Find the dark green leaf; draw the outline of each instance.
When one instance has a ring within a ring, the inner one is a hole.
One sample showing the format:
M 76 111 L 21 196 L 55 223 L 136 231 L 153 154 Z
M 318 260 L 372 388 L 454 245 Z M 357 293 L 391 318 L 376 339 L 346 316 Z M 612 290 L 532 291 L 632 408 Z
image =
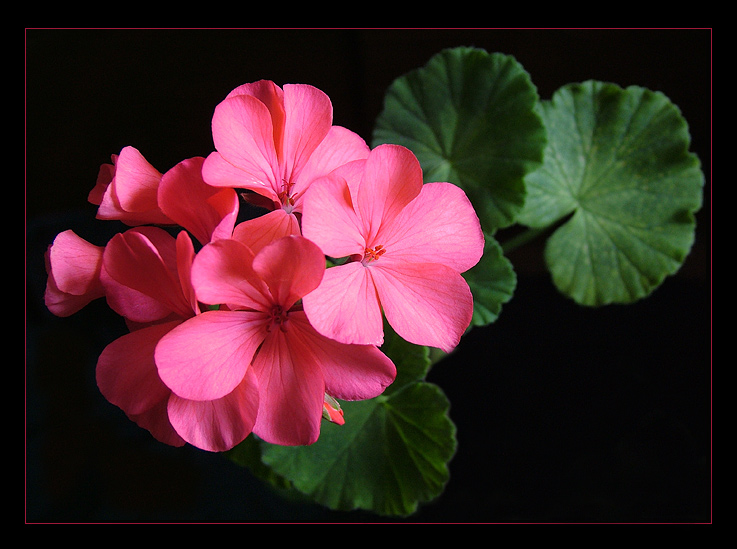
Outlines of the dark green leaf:
M 263 460 L 280 476 L 290 480 L 295 488 L 315 501 L 335 510 L 364 509 L 383 515 L 410 515 L 422 503 L 432 500 L 441 493 L 449 477 L 447 465 L 456 449 L 455 427 L 447 415 L 449 403 L 439 388 L 431 384 L 421 382 L 410 384 L 388 396 L 365 401 L 344 403 L 345 425 L 325 424 L 319 440 L 311 446 L 291 447 L 264 445 Z
M 518 222 L 533 227 L 546 227 L 558 222 L 562 223 L 548 240 L 545 255 L 554 282 L 560 291 L 582 304 L 595 306 L 610 303 L 628 303 L 646 296 L 668 276 L 676 272 L 688 254 L 694 239 L 694 214 L 701 206 L 704 177 L 697 157 L 689 152 L 690 140 L 687 126 L 678 109 L 663 94 L 638 87 L 621 88 L 612 84 L 591 81 L 562 87 L 549 102 L 543 102 L 541 108 L 549 139 L 544 165 L 526 178 L 529 197 Z

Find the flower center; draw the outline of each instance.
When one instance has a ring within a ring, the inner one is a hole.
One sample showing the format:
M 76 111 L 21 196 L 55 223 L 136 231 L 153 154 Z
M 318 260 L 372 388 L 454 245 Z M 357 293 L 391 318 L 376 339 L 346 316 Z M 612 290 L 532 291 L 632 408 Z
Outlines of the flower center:
M 382 245 L 378 245 L 372 248 L 365 248 L 364 255 L 362 261 L 363 264 L 366 265 L 378 260 L 387 250 Z
M 267 331 L 278 328 L 283 332 L 287 332 L 288 322 L 288 311 L 286 311 L 280 306 L 274 306 L 271 310 L 267 325 Z
M 295 204 L 296 195 L 292 196 L 292 191 L 295 184 L 293 182 L 282 179 L 283 183 L 281 187 L 282 190 L 278 193 L 278 197 L 282 205 L 282 208 L 288 212 L 286 213 L 291 213 L 293 208 Z

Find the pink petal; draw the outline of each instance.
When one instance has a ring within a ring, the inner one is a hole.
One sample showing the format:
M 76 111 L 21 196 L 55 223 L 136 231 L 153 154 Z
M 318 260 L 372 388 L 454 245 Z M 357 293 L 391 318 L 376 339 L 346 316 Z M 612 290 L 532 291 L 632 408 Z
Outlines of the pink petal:
M 90 294 L 76 295 L 63 292 L 55 285 L 53 277 L 49 276 L 47 280 L 47 284 L 44 293 L 44 303 L 51 313 L 59 317 L 68 317 L 79 311 L 92 301 L 102 296 L 103 292 L 96 294 L 88 293 Z
M 152 297 L 120 283 L 111 277 L 104 268 L 101 272 L 101 281 L 105 291 L 106 301 L 110 308 L 130 322 L 146 324 L 159 321 L 173 314 L 171 309 L 155 297 Z
M 223 189 L 220 191 L 210 196 L 207 200 L 208 205 L 216 212 L 216 217 L 219 221 L 212 230 L 210 236 L 210 240 L 213 240 L 231 237 L 236 222 L 239 211 L 238 195 L 234 190 L 228 189 Z
M 273 105 L 283 104 L 283 91 L 272 81 L 263 79 L 255 82 L 240 85 L 235 88 L 229 93 L 227 97 L 242 95 L 250 95 L 255 97 L 267 105 L 272 112 L 272 116 L 276 116 Z
M 345 257 L 354 254 L 364 254 L 365 242 L 362 232 L 363 228 L 361 222 L 355 213 L 348 185 L 345 180 L 338 176 L 332 175 L 314 181 L 304 198 L 302 213 L 302 234 L 320 246 L 324 254 L 336 258 Z
M 430 264 L 396 263 L 382 258 L 370 267 L 384 312 L 389 323 L 402 338 L 415 344 L 437 347 L 447 352 L 451 351 L 459 342 L 465 330 L 469 326 L 473 312 L 473 301 L 469 287 L 461 275 L 449 267 L 439 264 Z
M 176 240 L 160 228 L 149 227 L 128 231 L 116 235 L 108 242 L 103 257 L 103 262 L 106 272 L 116 281 L 122 285 L 142 293 L 161 302 L 171 311 L 188 318 L 193 313 L 190 303 L 184 296 L 176 269 Z
M 272 177 L 265 175 L 256 176 L 226 161 L 219 152 L 212 152 L 205 160 L 202 170 L 203 178 L 208 185 L 218 187 L 246 189 L 251 190 L 271 201 L 268 206 L 272 209 L 280 205 L 280 200 L 274 188 Z
M 71 230 L 66 230 L 57 235 L 48 251 L 50 266 L 56 285 L 61 291 L 76 295 L 82 295 L 88 292 L 94 285 L 99 283 L 99 275 L 102 263 L 103 248 L 92 244 L 78 236 Z
M 44 257 L 48 277 L 44 297 L 45 305 L 55 315 L 65 317 L 76 313 L 93 300 L 104 296 L 104 290 L 101 280 L 103 248 L 92 244 L 79 237 L 70 229 L 57 235 Z
M 295 215 L 288 213 L 284 210 L 280 208 L 260 216 L 240 223 L 234 228 L 232 238 L 244 244 L 255 254 L 259 251 L 266 245 L 281 237 L 301 234 L 299 223 Z
M 103 199 L 104 194 L 106 190 L 113 178 L 115 173 L 115 166 L 114 164 L 117 160 L 117 155 L 112 155 L 113 164 L 102 164 L 99 169 L 97 179 L 95 185 L 88 195 L 88 201 L 91 203 L 99 206 Z
M 98 206 L 96 218 L 106 220 L 120 220 L 129 225 L 139 225 L 158 221 L 161 216 L 158 205 L 152 206 L 147 204 L 146 207 L 153 207 L 153 212 L 139 212 L 133 213 L 125 210 L 121 204 L 117 194 L 115 179 L 116 167 L 119 155 L 112 154 L 112 164 L 101 164 L 95 186 L 88 195 L 88 200 Z M 135 155 L 136 149 L 131 149 L 130 154 Z M 153 214 L 149 220 L 148 213 Z M 151 168 L 157 173 L 155 169 Z
M 183 297 L 188 304 L 188 311 L 190 310 L 197 314 L 201 311 L 191 279 L 191 272 L 195 254 L 194 246 L 187 232 L 181 231 L 177 234 L 176 243 L 177 271 L 179 276 L 179 280 Z
M 278 170 L 279 164 L 275 147 L 271 115 L 267 106 L 255 97 L 247 95 L 236 95 L 225 99 L 216 106 L 212 122 L 213 139 L 216 149 L 223 159 L 243 172 L 241 178 L 242 182 L 232 186 L 244 188 L 270 187 L 273 191 L 281 182 L 281 175 Z M 205 162 L 205 180 L 212 185 L 219 184 L 209 178 L 210 169 Z
M 127 212 L 141 212 L 157 208 L 157 193 L 159 182 L 162 174 L 150 164 L 136 148 L 128 146 L 122 149 L 116 163 L 116 170 L 114 179 L 116 183 L 118 197 L 121 205 Z
M 314 174 L 310 179 L 314 179 L 323 175 L 330 173 L 334 170 L 350 162 L 364 160 L 369 156 L 370 150 L 364 139 L 352 131 L 340 126 L 332 126 L 323 140 L 313 152 L 300 175 Z
M 273 82 L 268 80 L 261 80 L 254 82 L 241 85 L 230 92 L 227 97 L 231 97 L 239 95 L 247 95 L 255 97 L 267 107 L 271 116 L 274 135 L 274 139 L 275 149 L 279 152 L 282 148 L 282 141 L 285 123 L 284 96 L 283 90 Z
M 375 286 L 368 269 L 359 262 L 328 268 L 319 287 L 303 297 L 304 310 L 311 323 L 320 334 L 343 343 L 379 345 L 383 344 L 383 319 Z
M 378 238 L 387 250 L 387 256 L 400 257 L 404 261 L 419 263 L 431 262 L 444 264 L 459 272 L 464 272 L 474 266 L 480 259 L 483 253 L 484 239 L 479 220 L 468 198 L 460 188 L 450 183 L 426 183 L 423 187 L 419 195 L 404 208 L 391 226 L 386 227 Z
M 158 191 L 158 199 L 162 210 L 172 221 L 188 230 L 203 245 L 209 242 L 213 237 L 230 237 L 238 211 L 238 199 L 234 189 L 220 189 L 206 184 L 202 177 L 203 158 L 195 157 L 180 162 L 162 176 Z
M 266 338 L 253 363 L 253 369 L 258 379 L 259 395 L 259 412 L 253 432 L 269 443 L 284 445 L 306 445 L 315 442 L 319 436 L 322 408 L 325 389 L 320 366 L 311 361 L 300 342 L 294 343 L 287 332 L 280 330 L 272 330 Z
M 355 160 L 342 165 L 332 171 L 329 175 L 334 178 L 337 177 L 345 180 L 350 190 L 350 194 L 351 200 L 354 205 L 358 203 L 358 190 L 365 168 L 366 162 L 364 158 L 363 160 Z
M 220 452 L 227 451 L 244 440 L 252 431 L 258 409 L 258 391 L 254 374 L 249 371 L 232 392 L 216 400 L 202 401 L 187 400 L 172 394 L 168 404 L 168 413 L 171 423 L 178 434 L 191 445 L 207 451 Z
M 145 223 L 145 219 L 142 217 L 133 221 L 130 220 L 130 214 L 123 209 L 115 192 L 115 185 L 111 182 L 103 190 L 98 188 L 97 195 L 102 192 L 101 196 L 99 196 L 98 209 L 95 218 L 103 220 L 124 220 L 129 224 L 134 225 L 140 223 Z
M 371 247 L 381 242 L 373 243 L 373 239 L 384 225 L 393 221 L 403 208 L 419 194 L 423 186 L 422 172 L 419 162 L 411 151 L 398 145 L 380 145 L 371 151 L 367 159 L 357 195 L 356 207 L 364 225 L 364 234 Z
M 301 172 L 309 160 L 312 154 L 328 133 L 332 125 L 332 105 L 328 96 L 320 90 L 312 86 L 303 84 L 288 84 L 283 87 L 284 96 L 285 122 L 284 131 L 283 148 L 281 159 L 285 170 L 283 176 L 288 182 L 296 183 L 301 177 Z
M 171 391 L 160 379 L 154 360 L 154 350 L 156 345 L 163 336 L 181 323 L 171 321 L 170 323 L 154 325 L 124 335 L 107 345 L 98 358 L 96 370 L 96 378 L 99 389 L 108 401 L 122 409 L 127 415 L 135 415 L 143 413 L 160 403 L 167 400 Z
M 128 285 L 119 282 L 111 276 L 105 268 L 103 259 L 103 268 L 100 275 L 100 279 L 105 291 L 106 301 L 113 310 L 125 318 L 128 323 L 139 323 L 146 324 L 159 321 L 173 314 L 170 304 L 162 302 L 160 293 L 157 289 L 147 290 L 148 294 Z M 148 226 L 142 226 L 128 230 L 122 235 L 139 234 L 150 242 L 158 253 L 158 257 L 153 260 L 157 262 L 162 261 L 167 271 L 172 272 L 171 285 L 176 287 L 177 257 L 176 245 L 170 234 L 160 228 Z M 182 318 L 182 314 L 189 317 L 195 309 L 188 309 L 180 314 L 175 314 L 177 318 Z M 136 277 L 133 281 L 123 278 L 123 282 L 137 286 L 136 281 L 142 277 Z M 131 269 L 135 272 L 137 270 L 135 262 Z M 122 240 L 127 236 L 120 236 Z M 187 307 L 183 304 L 182 309 Z
M 105 191 L 98 213 L 98 217 L 104 219 L 119 219 L 130 225 L 146 223 L 170 224 L 171 220 L 161 211 L 157 200 L 158 188 L 161 177 L 161 173 L 157 170 L 133 147 L 127 146 L 122 149 L 115 165 L 115 175 Z
M 192 268 L 192 281 L 198 300 L 209 305 L 221 305 L 226 304 L 231 308 L 239 308 L 266 311 L 270 309 L 272 304 L 268 288 L 253 269 L 253 254 L 249 248 L 236 240 L 222 239 L 211 243 L 202 248 L 195 258 Z
M 295 302 L 313 290 L 319 285 L 325 271 L 325 258 L 321 250 L 312 241 L 300 236 L 288 236 L 277 240 L 264 247 L 255 257 L 253 261 L 253 268 L 267 284 L 275 303 L 281 306 L 283 310 L 289 310 Z
M 338 126 L 332 126 L 325 137 L 313 152 L 303 166 L 295 183 L 295 209 L 301 212 L 301 202 L 303 194 L 315 180 L 334 171 L 338 168 L 348 163 L 367 158 L 370 149 L 363 139 L 357 134 L 345 128 Z
M 129 414 L 128 417 L 138 425 L 143 428 L 148 430 L 157 440 L 165 444 L 177 447 L 184 446 L 186 442 L 175 430 L 170 422 L 167 410 L 169 399 L 165 399 L 152 408 L 140 414 Z
M 91 301 L 104 295 L 104 290 L 100 279 L 102 264 L 103 248 L 94 245 L 77 236 L 73 231 L 68 230 L 58 234 L 44 256 L 46 268 L 48 275 L 44 298 L 47 308 L 54 314 L 58 316 L 69 316 L 80 310 Z
M 264 313 L 240 311 L 207 311 L 184 322 L 164 336 L 156 347 L 155 358 L 159 374 L 164 383 L 180 397 L 191 400 L 214 400 L 226 396 L 242 381 L 251 360 L 259 345 L 265 336 L 266 318 Z
M 177 268 L 177 252 L 175 238 L 168 232 L 160 227 L 150 226 L 141 226 L 129 229 L 122 234 L 127 235 L 142 235 L 155 249 L 161 261 L 166 267 L 169 272 L 175 273 Z
M 361 400 L 375 397 L 382 393 L 396 378 L 396 369 L 392 361 L 374 345 L 352 345 L 342 344 L 323 336 L 316 332 L 303 312 L 297 311 L 289 314 L 290 323 L 289 332 L 290 341 L 294 341 L 293 347 L 297 348 L 312 361 L 320 365 L 325 381 L 326 391 L 337 398 L 345 400 Z
M 158 206 L 154 209 L 141 212 L 131 212 L 124 210 L 119 201 L 117 196 L 115 180 L 105 190 L 95 218 L 103 220 L 118 220 L 129 226 L 136 226 L 148 224 L 156 224 L 169 225 L 173 223 L 161 211 Z

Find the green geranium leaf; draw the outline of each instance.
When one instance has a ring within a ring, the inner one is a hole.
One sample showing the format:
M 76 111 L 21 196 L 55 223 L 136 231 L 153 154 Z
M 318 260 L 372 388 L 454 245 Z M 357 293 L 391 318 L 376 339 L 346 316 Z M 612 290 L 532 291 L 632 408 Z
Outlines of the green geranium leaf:
M 510 300 L 516 287 L 517 279 L 511 263 L 503 254 L 501 246 L 493 236 L 485 234 L 485 242 L 484 253 L 479 263 L 471 269 L 463 274 L 472 292 L 474 301 L 474 308 L 471 326 L 483 326 L 493 323 L 498 317 L 501 311 L 502 305 Z
M 694 213 L 701 207 L 704 178 L 697 156 L 689 152 L 690 138 L 687 125 L 676 106 L 663 94 L 638 87 L 621 88 L 613 84 L 590 81 L 563 87 L 548 101 L 541 103 L 541 112 L 549 134 L 544 165 L 526 178 L 528 197 L 518 222 L 531 227 L 546 227 L 561 222 L 546 244 L 545 258 L 554 282 L 560 291 L 581 304 L 595 306 L 611 303 L 629 303 L 646 296 L 682 265 L 693 243 L 695 226 Z
M 527 73 L 512 57 L 475 48 L 461 47 L 442 51 L 432 58 L 426 65 L 395 80 L 386 92 L 383 110 L 376 122 L 373 137 L 373 147 L 387 142 L 402 145 L 413 151 L 422 165 L 425 182 L 436 181 L 452 182 L 463 188 L 477 211 L 485 232 L 490 234 L 513 223 L 525 200 L 524 176 L 542 163 L 545 140 L 545 129 L 535 108 L 540 99 Z
M 311 446 L 291 447 L 268 445 L 263 446 L 263 459 L 278 475 L 291 481 L 294 488 L 326 507 L 336 510 L 368 510 L 381 515 L 408 515 L 416 511 L 419 504 L 432 500 L 441 493 L 449 477 L 447 465 L 456 450 L 455 427 L 447 415 L 449 404 L 445 396 L 436 385 L 416 381 L 389 395 L 369 400 L 343 404 L 345 425 L 324 424 L 319 440 Z

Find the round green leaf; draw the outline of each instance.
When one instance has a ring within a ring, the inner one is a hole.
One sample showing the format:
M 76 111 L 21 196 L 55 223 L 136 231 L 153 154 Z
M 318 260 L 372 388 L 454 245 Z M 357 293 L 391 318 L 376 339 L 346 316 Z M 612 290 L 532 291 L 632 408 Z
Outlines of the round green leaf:
M 463 188 L 477 211 L 484 231 L 492 234 L 498 229 L 512 224 L 523 205 L 525 197 L 524 176 L 542 163 L 545 140 L 545 129 L 535 108 L 540 97 L 523 67 L 512 57 L 475 48 L 460 47 L 443 51 L 431 58 L 426 65 L 395 80 L 386 92 L 383 110 L 376 122 L 373 137 L 373 147 L 387 142 L 402 145 L 413 151 L 422 165 L 425 182 L 442 181 L 454 183 Z
M 381 515 L 408 515 L 416 511 L 419 504 L 432 500 L 441 493 L 449 477 L 447 465 L 456 450 L 455 427 L 447 415 L 449 403 L 440 389 L 433 384 L 419 382 L 407 385 L 402 390 L 366 401 L 342 403 L 346 425 L 324 424 L 319 440 L 311 446 L 291 447 L 268 445 L 263 446 L 262 460 L 277 474 L 291 482 L 294 488 L 328 508 L 345 511 L 359 509 L 371 511 Z
M 502 248 L 496 239 L 490 235 L 485 235 L 484 253 L 478 264 L 463 274 L 472 292 L 474 304 L 471 326 L 483 326 L 493 323 L 498 317 L 502 309 L 502 305 L 510 300 L 516 287 L 517 279 L 511 263 L 503 254 Z
M 623 89 L 613 84 L 590 81 L 563 87 L 548 101 L 540 104 L 548 135 L 544 166 L 526 177 L 528 199 L 517 221 L 531 227 L 547 227 L 557 222 L 562 223 L 548 240 L 545 252 L 546 263 L 559 290 L 581 304 L 595 306 L 611 303 L 630 303 L 650 294 L 665 278 L 679 270 L 693 243 L 695 228 L 694 214 L 701 206 L 704 177 L 697 157 L 689 152 L 690 138 L 687 125 L 676 106 L 663 94 L 635 86 Z

